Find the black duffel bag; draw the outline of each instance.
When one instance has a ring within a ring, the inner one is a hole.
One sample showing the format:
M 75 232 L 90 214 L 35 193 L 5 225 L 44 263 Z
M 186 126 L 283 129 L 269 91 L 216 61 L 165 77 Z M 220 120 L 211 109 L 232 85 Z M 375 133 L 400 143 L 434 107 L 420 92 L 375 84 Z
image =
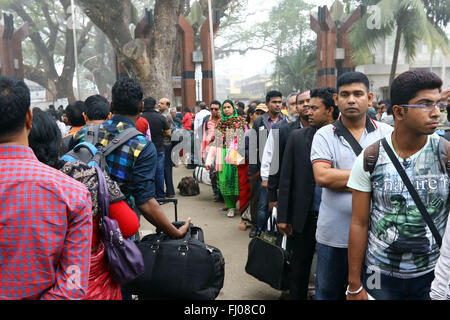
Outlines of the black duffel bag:
M 268 219 L 271 225 L 271 231 L 264 231 L 258 236 L 251 240 L 248 247 L 248 257 L 245 269 L 246 272 L 261 281 L 268 284 L 273 288 L 279 290 L 288 290 L 290 286 L 290 254 L 283 248 L 282 243 L 283 236 L 277 231 L 275 222 L 270 215 Z
M 202 229 L 191 224 L 186 236 L 182 239 L 173 239 L 158 230 L 156 234 L 151 234 L 144 237 L 138 245 L 143 255 L 145 270 L 143 274 L 125 285 L 125 289 L 131 294 L 136 295 L 142 300 L 159 299 L 206 300 L 214 300 L 218 295 L 224 284 L 225 262 L 220 250 L 204 243 L 204 237 Z M 179 228 L 185 222 L 174 222 L 175 227 Z

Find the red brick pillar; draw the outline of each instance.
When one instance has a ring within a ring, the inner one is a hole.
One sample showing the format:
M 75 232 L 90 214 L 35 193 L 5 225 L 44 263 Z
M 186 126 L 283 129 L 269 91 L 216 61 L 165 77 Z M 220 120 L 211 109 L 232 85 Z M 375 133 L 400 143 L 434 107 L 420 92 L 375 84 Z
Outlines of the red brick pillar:
M 349 38 L 349 30 L 352 25 L 358 21 L 361 17 L 361 6 L 356 9 L 343 25 L 339 28 L 338 32 L 337 47 L 345 49 L 345 56 L 344 60 L 340 63 L 340 67 L 338 70 L 338 75 L 351 71 L 354 71 L 355 67 L 352 61 L 352 47 Z
M 310 15 L 310 24 L 311 28 L 317 35 L 317 85 L 320 87 L 325 86 L 332 87 L 336 87 L 336 76 L 349 71 L 353 71 L 355 66 L 352 61 L 352 48 L 349 39 L 349 30 L 352 25 L 361 18 L 361 7 L 354 11 L 348 20 L 338 29 L 329 12 L 327 6 L 321 6 L 319 9 L 318 19 Z M 345 57 L 341 60 L 336 60 L 336 48 L 341 48 L 345 49 Z
M 209 106 L 210 104 L 215 98 L 214 86 L 213 81 L 213 64 L 211 50 L 210 26 L 209 17 L 204 22 L 202 26 L 200 31 L 201 47 L 203 55 L 202 72 L 202 100 Z M 214 36 L 218 29 L 219 25 L 214 22 L 213 27 Z
M 182 14 L 180 14 L 178 22 L 179 27 L 180 31 L 180 45 L 181 47 L 180 52 L 181 66 L 182 80 L 181 78 L 182 86 L 182 107 L 188 107 L 192 109 L 195 105 L 196 101 L 196 94 L 195 71 L 195 66 L 192 60 L 192 54 L 194 51 L 194 43 L 195 37 L 193 28 Z

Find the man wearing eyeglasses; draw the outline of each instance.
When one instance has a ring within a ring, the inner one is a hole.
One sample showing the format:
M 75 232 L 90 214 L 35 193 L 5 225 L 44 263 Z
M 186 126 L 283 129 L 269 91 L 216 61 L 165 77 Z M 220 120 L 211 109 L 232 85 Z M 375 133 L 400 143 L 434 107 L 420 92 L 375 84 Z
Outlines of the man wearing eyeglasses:
M 347 186 L 353 190 L 352 219 L 350 229 L 348 252 L 349 262 L 349 273 L 347 293 L 347 300 L 368 300 L 368 294 L 378 300 L 429 300 L 431 283 L 434 277 L 434 269 L 439 256 L 439 246 L 398 172 L 389 157 L 382 143 L 378 141 L 358 157 L 352 169 Z M 386 136 L 387 143 L 401 164 L 441 236 L 444 234 L 449 208 L 447 201 L 449 190 L 449 179 L 445 168 L 446 162 L 442 154 L 448 155 L 448 142 L 435 133 L 438 126 L 441 112 L 448 107 L 441 94 L 442 80 L 434 73 L 422 70 L 414 70 L 403 73 L 394 80 L 391 87 L 391 98 L 395 123 L 393 133 Z M 368 151 L 375 146 L 379 147 L 377 153 L 373 153 L 375 161 L 372 170 L 368 168 Z

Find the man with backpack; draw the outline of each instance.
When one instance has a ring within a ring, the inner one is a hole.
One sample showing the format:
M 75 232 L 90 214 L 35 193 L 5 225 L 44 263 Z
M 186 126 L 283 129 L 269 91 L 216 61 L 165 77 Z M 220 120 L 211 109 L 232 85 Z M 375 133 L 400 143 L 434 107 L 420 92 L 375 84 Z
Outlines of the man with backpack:
M 430 288 L 447 220 L 449 208 L 447 200 L 449 192 L 448 163 L 449 143 L 434 132 L 439 124 L 440 112 L 446 110 L 446 104 L 442 100 L 441 92 L 442 80 L 434 73 L 423 70 L 412 70 L 399 75 L 391 85 L 391 96 L 395 126 L 393 133 L 370 146 L 357 159 L 351 172 L 348 187 L 353 190 L 353 210 L 349 240 L 349 285 L 347 291 L 347 300 L 367 300 L 369 295 L 378 300 L 430 300 Z
M 165 215 L 155 198 L 155 176 L 157 156 L 155 146 L 151 141 L 147 141 L 142 133 L 128 140 L 110 154 L 106 158 L 110 177 L 118 183 L 128 202 L 132 208 L 137 207 L 148 221 L 173 238 L 181 238 L 186 234 L 191 218 L 187 219 L 186 223 L 178 229 L 174 227 Z M 137 80 L 129 78 L 120 78 L 112 88 L 112 96 L 111 109 L 114 115 L 110 120 L 99 125 L 97 142 L 105 147 L 111 143 L 121 142 L 117 137 L 128 128 L 135 128 L 135 124 L 143 108 L 143 89 Z M 86 127 L 77 133 L 74 138 L 76 144 L 86 139 Z
M 335 102 L 341 112 L 341 116 L 334 124 L 325 126 L 318 130 L 314 137 L 311 150 L 311 159 L 316 183 L 323 188 L 316 233 L 317 249 L 316 300 L 345 300 L 345 287 L 348 276 L 348 261 L 347 257 L 348 233 L 352 212 L 352 195 L 347 187 L 348 180 L 352 166 L 362 149 L 382 138 L 392 131 L 392 126 L 374 121 L 368 117 L 367 112 L 369 105 L 373 98 L 373 93 L 369 92 L 369 79 L 361 72 L 349 72 L 340 76 L 337 81 L 337 94 L 333 94 Z

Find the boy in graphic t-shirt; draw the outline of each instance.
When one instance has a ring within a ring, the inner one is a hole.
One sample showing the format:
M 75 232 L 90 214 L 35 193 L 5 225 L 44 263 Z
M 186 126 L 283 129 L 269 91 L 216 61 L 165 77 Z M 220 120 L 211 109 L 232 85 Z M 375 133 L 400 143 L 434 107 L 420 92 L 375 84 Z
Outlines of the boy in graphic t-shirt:
M 347 186 L 353 190 L 352 219 L 350 229 L 348 253 L 349 257 L 349 285 L 347 291 L 347 299 L 368 299 L 368 294 L 378 300 L 414 300 L 429 299 L 430 288 L 434 275 L 433 271 L 439 255 L 439 247 L 424 219 L 381 143 L 375 142 L 380 144 L 377 160 L 372 173 L 364 169 L 364 151 L 357 159 L 351 172 Z M 449 209 L 447 202 L 449 191 L 449 179 L 444 166 L 441 162 L 440 150 L 443 146 L 444 140 L 435 133 L 440 117 L 440 113 L 446 106 L 441 100 L 441 91 L 442 81 L 437 75 L 428 71 L 413 70 L 403 73 L 395 79 L 391 87 L 391 97 L 395 122 L 394 132 L 386 137 L 386 141 L 398 159 L 425 206 L 440 234 L 444 235 Z

